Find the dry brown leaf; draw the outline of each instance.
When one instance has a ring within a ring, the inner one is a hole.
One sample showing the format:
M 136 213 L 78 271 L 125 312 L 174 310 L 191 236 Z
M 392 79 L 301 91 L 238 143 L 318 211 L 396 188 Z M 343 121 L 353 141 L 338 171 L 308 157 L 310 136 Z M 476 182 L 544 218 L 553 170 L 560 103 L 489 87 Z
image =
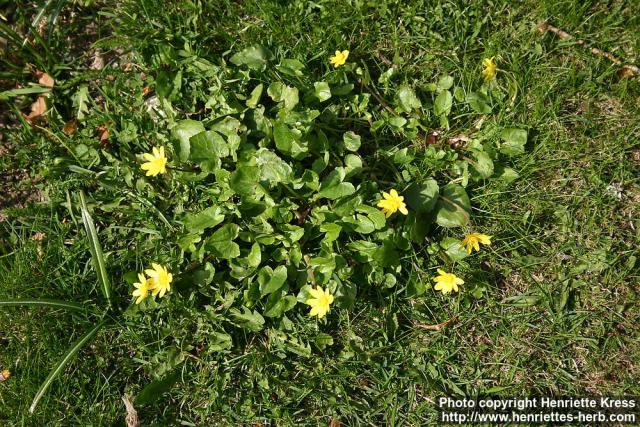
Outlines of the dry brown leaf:
M 427 135 L 426 141 L 427 145 L 432 145 L 437 144 L 439 140 L 441 135 L 441 131 L 437 130 L 430 131 Z
M 28 123 L 33 124 L 39 118 L 44 114 L 47 109 L 45 97 L 41 95 L 37 99 L 31 106 L 31 112 L 25 116 L 25 119 Z
M 341 427 L 341 422 L 337 419 L 332 417 L 329 424 L 329 427 Z
M 467 136 L 463 134 L 459 134 L 457 135 L 449 138 L 447 141 L 450 146 L 455 149 L 459 149 L 464 148 L 471 139 Z
M 97 127 L 98 133 L 98 135 L 99 141 L 102 146 L 104 146 L 108 145 L 109 141 L 109 132 L 106 126 L 107 125 L 101 125 Z
M 78 122 L 76 119 L 71 119 L 65 123 L 64 128 L 63 126 L 63 131 L 66 135 L 71 136 L 75 134 L 77 130 Z
M 153 92 L 153 89 L 149 86 L 145 86 L 143 89 L 143 96 L 145 96 L 145 97 L 152 92 Z
M 38 241 L 42 241 L 46 236 L 46 234 L 42 232 L 36 232 L 32 237 L 31 235 L 31 240 Z
M 97 48 L 94 52 L 93 56 L 93 60 L 89 68 L 95 70 L 101 70 L 103 69 L 105 64 L 104 62 L 104 58 L 101 53 L 102 52 L 98 49 Z
M 36 77 L 38 77 L 38 83 L 43 86 L 49 87 L 53 87 L 55 83 L 55 80 L 49 75 L 47 73 L 38 71 L 37 73 L 36 71 Z
M 619 77 L 624 78 L 628 78 L 633 77 L 637 74 L 640 75 L 640 70 L 638 67 L 630 65 L 625 65 L 619 69 L 618 72 Z
M 36 232 L 31 238 L 31 240 L 33 240 L 37 242 L 37 247 L 36 247 L 39 258 L 41 258 L 44 254 L 42 243 L 43 239 L 45 238 L 46 234 L 41 232 Z
M 134 407 L 130 397 L 127 393 L 122 398 L 125 405 L 127 414 L 125 420 L 128 427 L 140 427 L 140 422 L 138 418 L 137 412 Z

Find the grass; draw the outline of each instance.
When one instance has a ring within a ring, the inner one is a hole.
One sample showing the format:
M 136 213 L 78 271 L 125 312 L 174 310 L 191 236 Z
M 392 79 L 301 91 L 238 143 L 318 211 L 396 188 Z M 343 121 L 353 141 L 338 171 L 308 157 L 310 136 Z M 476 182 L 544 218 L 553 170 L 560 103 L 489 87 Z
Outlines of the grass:
M 401 290 L 358 302 L 352 311 L 339 310 L 322 329 L 332 332 L 334 343 L 305 356 L 301 347 L 316 331 L 295 328 L 286 335 L 276 330 L 254 334 L 236 332 L 232 349 L 215 352 L 212 337 L 218 330 L 214 314 L 195 309 L 191 301 L 177 301 L 171 310 L 158 308 L 156 322 L 130 313 L 106 329 L 70 363 L 31 416 L 27 411 L 32 397 L 66 348 L 99 320 L 48 308 L 1 308 L 0 313 L 0 365 L 15 374 L 0 386 L 0 418 L 6 425 L 124 425 L 123 393 L 135 395 L 150 381 L 176 369 L 180 376 L 174 388 L 154 402 L 137 408 L 143 424 L 244 425 L 273 422 L 279 425 L 327 425 L 333 417 L 346 425 L 429 425 L 438 414 L 434 402 L 439 395 L 640 395 L 640 349 L 637 258 L 640 239 L 640 85 L 637 78 L 619 78 L 616 66 L 578 45 L 539 33 L 535 26 L 543 20 L 636 65 L 640 48 L 640 9 L 635 1 L 527 1 L 523 2 L 331 1 L 162 2 L 124 0 L 115 5 L 98 2 L 50 2 L 43 15 L 58 18 L 38 35 L 32 21 L 40 9 L 33 3 L 3 4 L 0 12 L 21 36 L 31 35 L 24 49 L 9 40 L 0 77 L 6 89 L 32 81 L 30 69 L 44 70 L 56 78 L 56 106 L 62 117 L 71 117 L 77 87 L 87 84 L 92 94 L 90 124 L 78 133 L 88 147 L 96 147 L 95 127 L 106 122 L 113 131 L 113 151 L 124 157 L 136 151 L 136 138 L 149 142 L 162 137 L 164 130 L 142 116 L 144 101 L 139 93 L 160 71 L 155 58 L 172 50 L 188 49 L 213 64 L 255 41 L 272 47 L 280 56 L 299 59 L 318 77 L 328 68 L 327 58 L 337 47 L 349 47 L 354 62 L 366 64 L 375 76 L 394 66 L 394 83 L 408 82 L 419 90 L 449 72 L 463 88 L 478 82 L 482 59 L 494 55 L 506 81 L 515 80 L 517 96 L 493 113 L 497 123 L 521 125 L 530 130 L 526 154 L 511 165 L 521 176 L 511 184 L 490 181 L 473 190 L 474 226 L 495 237 L 492 248 L 462 262 L 469 290 L 460 297 L 446 298 L 429 291 L 422 297 L 407 298 Z M 67 195 L 94 182 L 81 173 L 59 173 L 55 157 L 70 157 L 61 128 L 40 132 L 21 121 L 14 106 L 2 114 L 0 172 L 19 176 L 0 198 L 7 218 L 0 223 L 0 299 L 48 297 L 92 304 L 99 291 L 79 213 L 65 207 Z M 144 264 L 143 241 L 152 240 L 161 254 L 162 242 L 151 232 L 136 237 L 110 225 L 108 241 L 103 241 L 115 293 L 128 294 L 120 274 Z M 174 103 L 178 111 L 196 111 L 211 79 L 193 72 Z M 91 69 L 93 45 L 101 47 L 107 66 L 102 70 Z M 137 213 L 142 228 L 161 221 L 157 212 Z M 439 332 L 414 326 L 440 323 L 455 319 Z M 25 208 L 8 201 L 12 192 L 29 202 Z M 469 124 L 450 133 L 469 131 L 471 118 L 460 117 L 456 123 Z M 432 274 L 416 264 L 415 276 L 428 278 Z M 27 99 L 16 105 L 27 112 L 31 101 Z M 128 62 L 137 72 L 123 71 Z

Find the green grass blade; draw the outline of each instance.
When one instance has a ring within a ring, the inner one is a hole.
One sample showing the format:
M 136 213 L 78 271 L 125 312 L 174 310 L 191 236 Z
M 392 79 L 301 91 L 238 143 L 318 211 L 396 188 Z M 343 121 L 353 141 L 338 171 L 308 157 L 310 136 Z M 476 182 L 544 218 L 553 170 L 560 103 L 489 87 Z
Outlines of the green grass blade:
M 75 355 L 104 325 L 107 321 L 102 321 L 82 336 L 79 340 L 74 343 L 64 356 L 57 364 L 43 383 L 34 398 L 29 410 L 30 413 L 33 413 L 39 401 L 52 383 L 62 371 L 67 364 Z
M 89 246 L 99 283 L 103 294 L 106 299 L 109 306 L 111 306 L 111 286 L 106 271 L 103 253 L 99 241 L 96 229 L 93 221 L 87 209 L 84 193 L 80 191 L 81 213 L 84 226 L 89 239 Z
M 13 97 L 16 97 L 27 94 L 43 93 L 50 92 L 51 88 L 33 84 L 28 87 L 16 89 L 9 90 L 0 92 L 0 100 L 4 101 L 8 100 Z
M 76 303 L 59 300 L 49 299 L 15 299 L 13 300 L 0 300 L 0 307 L 11 306 L 21 306 L 25 305 L 36 306 L 44 306 L 54 308 L 60 308 L 72 311 L 86 312 L 86 307 L 80 304 Z

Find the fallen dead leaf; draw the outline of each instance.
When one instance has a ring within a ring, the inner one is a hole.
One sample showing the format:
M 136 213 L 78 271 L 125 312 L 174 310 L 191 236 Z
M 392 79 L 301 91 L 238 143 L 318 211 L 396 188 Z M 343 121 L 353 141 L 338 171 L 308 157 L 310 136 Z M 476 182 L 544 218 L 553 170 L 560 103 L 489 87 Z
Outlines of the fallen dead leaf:
M 628 66 L 625 65 L 618 70 L 618 76 L 621 78 L 629 78 L 633 77 L 637 74 L 640 74 L 640 72 L 637 71 L 638 67 L 634 67 Z
M 40 257 L 41 259 L 44 254 L 43 247 L 42 242 L 45 236 L 46 236 L 45 233 L 40 232 L 36 232 L 31 238 L 31 240 L 33 240 L 37 242 L 37 246 L 36 248 L 39 259 Z
M 75 134 L 77 130 L 78 122 L 76 119 L 71 119 L 65 123 L 64 128 L 63 126 L 63 131 L 66 135 L 71 136 Z
M 457 135 L 452 137 L 448 139 L 448 143 L 451 147 L 455 149 L 459 149 L 464 148 L 469 141 L 471 141 L 469 137 L 463 134 L 459 134 Z
M 36 232 L 31 238 L 31 240 L 38 241 L 42 241 L 46 235 L 45 233 L 41 232 Z
M 53 87 L 55 83 L 55 81 L 51 76 L 44 72 L 39 71 L 35 73 L 37 78 L 38 76 L 38 83 L 43 86 L 49 87 Z
M 93 58 L 93 60 L 89 68 L 95 70 L 102 70 L 104 67 L 104 58 L 99 48 L 94 51 Z
M 442 133 L 438 130 L 434 130 L 430 132 L 427 135 L 426 141 L 427 145 L 432 145 L 437 144 L 440 138 L 441 134 Z
M 341 427 L 341 422 L 337 419 L 332 417 L 329 424 L 329 427 Z
M 31 111 L 28 115 L 24 116 L 26 121 L 31 124 L 34 124 L 37 119 L 41 117 L 45 112 L 47 110 L 46 101 L 45 97 L 41 95 L 37 99 L 31 106 Z
M 98 133 L 98 135 L 99 141 L 102 146 L 107 146 L 109 142 L 109 137 L 110 135 L 106 125 L 101 125 L 97 127 Z
M 153 92 L 153 89 L 149 86 L 145 86 L 143 89 L 143 96 L 145 96 L 145 97 L 149 94 Z

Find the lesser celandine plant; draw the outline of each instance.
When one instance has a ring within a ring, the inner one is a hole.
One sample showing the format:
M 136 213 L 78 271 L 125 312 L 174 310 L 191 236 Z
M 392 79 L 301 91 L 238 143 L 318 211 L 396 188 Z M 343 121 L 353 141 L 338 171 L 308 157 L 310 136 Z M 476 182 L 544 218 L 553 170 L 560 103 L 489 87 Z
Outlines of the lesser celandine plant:
M 502 89 L 495 81 L 495 63 L 486 61 L 474 93 L 455 85 L 455 76 L 442 76 L 420 93 L 402 81 L 388 95 L 393 105 L 379 102 L 380 94 L 370 92 L 372 77 L 365 64 L 353 62 L 349 50 L 337 50 L 333 56 L 324 58 L 327 74 L 313 79 L 302 60 L 276 56 L 269 48 L 257 45 L 240 50 L 218 65 L 199 59 L 196 73 L 191 63 L 169 56 L 167 68 L 180 70 L 154 81 L 159 100 L 149 119 L 164 132 L 126 142 L 137 150 L 137 157 L 107 151 L 77 166 L 99 169 L 92 192 L 95 212 L 106 211 L 103 223 L 117 225 L 133 240 L 142 231 L 153 237 L 138 237 L 137 251 L 147 269 L 134 267 L 116 277 L 117 287 L 111 287 L 95 227 L 88 221 L 92 252 L 107 307 L 105 321 L 119 311 L 111 308 L 114 292 L 126 317 L 151 316 L 158 308 L 170 309 L 177 299 L 204 300 L 200 307 L 209 313 L 215 328 L 216 348 L 223 350 L 233 345 L 239 329 L 252 334 L 267 328 L 286 335 L 297 321 L 330 333 L 329 319 L 351 309 L 356 300 L 365 302 L 372 292 L 401 286 L 408 297 L 456 298 L 472 284 L 457 263 L 492 241 L 479 231 L 466 235 L 472 212 L 467 189 L 487 179 L 513 180 L 517 175 L 505 165 L 510 157 L 523 153 L 527 132 L 516 128 L 502 128 L 490 119 L 492 98 Z M 441 141 L 426 143 L 434 128 L 446 133 L 458 111 L 476 117 L 478 125 L 461 146 Z M 184 82 L 209 85 L 202 112 L 178 112 L 176 92 Z M 412 250 L 425 254 L 416 261 L 433 276 L 408 281 L 410 266 L 405 255 Z M 74 348 L 74 355 L 104 324 L 99 322 Z M 128 203 L 103 203 L 105 193 L 110 200 L 133 200 Z M 296 351 L 311 352 L 310 345 L 302 343 Z M 47 387 L 66 362 L 67 358 L 48 380 Z

